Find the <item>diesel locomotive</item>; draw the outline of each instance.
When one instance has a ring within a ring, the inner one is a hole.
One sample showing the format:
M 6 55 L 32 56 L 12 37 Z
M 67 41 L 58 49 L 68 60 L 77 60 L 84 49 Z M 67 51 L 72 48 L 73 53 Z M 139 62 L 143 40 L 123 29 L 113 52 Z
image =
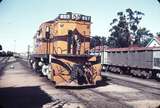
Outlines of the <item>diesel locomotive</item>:
M 41 24 L 34 37 L 34 51 L 32 55 L 30 57 L 30 63 L 31 67 L 34 71 L 39 72 L 43 75 L 54 82 L 56 86 L 81 85 L 95 85 L 99 82 L 101 81 L 101 57 L 98 55 L 94 55 L 89 53 L 90 49 L 90 45 L 91 23 L 91 16 L 88 16 L 80 14 L 69 12 L 65 13 L 67 14 L 59 14 L 58 17 L 53 20 L 48 21 Z

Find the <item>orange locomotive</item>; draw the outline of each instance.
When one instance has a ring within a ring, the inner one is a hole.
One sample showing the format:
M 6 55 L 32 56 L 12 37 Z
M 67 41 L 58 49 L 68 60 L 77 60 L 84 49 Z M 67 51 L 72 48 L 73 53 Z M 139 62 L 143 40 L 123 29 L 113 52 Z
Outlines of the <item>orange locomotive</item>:
M 97 82 L 101 81 L 101 71 L 100 56 L 96 55 L 92 55 L 89 53 L 90 49 L 90 34 L 91 18 L 92 17 L 79 14 L 68 12 L 65 14 L 59 14 L 59 16 L 54 20 L 49 21 L 41 24 L 39 28 L 39 29 L 34 37 L 34 52 L 31 56 L 31 61 L 30 59 L 31 66 L 34 70 L 40 72 L 44 75 L 45 75 L 57 85 L 77 85 L 93 85 L 97 84 Z

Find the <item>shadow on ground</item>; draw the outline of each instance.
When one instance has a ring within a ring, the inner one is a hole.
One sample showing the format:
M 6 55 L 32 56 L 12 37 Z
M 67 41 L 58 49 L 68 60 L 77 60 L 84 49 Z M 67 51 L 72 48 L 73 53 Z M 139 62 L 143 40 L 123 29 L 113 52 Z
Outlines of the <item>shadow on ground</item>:
M 52 101 L 50 97 L 45 92 L 41 90 L 39 86 L 35 86 L 31 87 L 14 87 L 4 88 L 0 88 L 0 108 L 42 108 L 43 105 Z

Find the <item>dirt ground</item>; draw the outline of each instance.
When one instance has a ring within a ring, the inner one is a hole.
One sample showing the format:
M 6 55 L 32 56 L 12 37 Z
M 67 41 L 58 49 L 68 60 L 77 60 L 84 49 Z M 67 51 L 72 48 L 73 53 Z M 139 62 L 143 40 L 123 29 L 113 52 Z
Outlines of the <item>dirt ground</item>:
M 105 86 L 93 88 L 89 89 L 94 90 L 100 93 L 101 93 L 105 94 L 100 96 L 99 95 L 93 95 L 93 92 L 90 91 L 85 89 L 73 90 L 59 89 L 55 88 L 53 83 L 45 78 L 41 77 L 37 74 L 33 72 L 32 72 L 24 66 L 19 62 L 16 61 L 16 59 L 12 58 L 7 62 L 10 62 L 7 67 L 3 70 L 0 70 L 0 72 L 4 71 L 2 76 L 0 76 L 0 108 L 54 108 L 66 108 L 84 108 L 88 107 L 85 102 L 88 102 L 88 106 L 90 104 L 96 104 L 95 108 L 111 108 L 107 106 L 109 102 L 112 103 L 112 100 L 116 100 L 117 102 L 126 104 L 132 108 L 160 108 L 160 96 L 156 96 L 152 94 L 144 93 L 142 91 L 129 87 L 114 84 L 110 84 Z M 106 94 L 108 97 L 107 99 L 105 96 Z M 101 97 L 103 98 L 98 98 Z M 107 103 L 102 103 L 105 102 Z

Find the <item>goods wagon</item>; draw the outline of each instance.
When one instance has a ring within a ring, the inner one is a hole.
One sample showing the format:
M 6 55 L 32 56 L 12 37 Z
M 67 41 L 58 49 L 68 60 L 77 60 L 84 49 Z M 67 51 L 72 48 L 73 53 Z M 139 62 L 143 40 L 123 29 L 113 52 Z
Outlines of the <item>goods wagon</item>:
M 108 71 L 122 74 L 123 73 L 128 74 L 132 74 L 130 75 L 146 78 L 160 78 L 160 49 L 159 47 L 145 48 L 135 47 L 131 47 L 133 48 L 110 48 L 106 50 L 103 52 L 103 56 L 102 61 L 105 61 L 101 64 L 104 64 L 106 71 Z
M 69 12 L 65 13 L 67 14 L 59 14 L 57 18 L 53 20 L 42 23 L 39 28 L 34 37 L 34 53 L 31 55 L 30 59 L 30 63 L 33 70 L 41 73 L 46 76 L 56 84 L 56 86 L 67 85 L 65 86 L 72 85 L 94 85 L 101 81 L 101 65 L 100 60 L 101 62 L 101 57 L 98 55 L 93 55 L 89 54 L 90 46 L 91 20 L 91 16 L 88 16 L 80 14 Z

